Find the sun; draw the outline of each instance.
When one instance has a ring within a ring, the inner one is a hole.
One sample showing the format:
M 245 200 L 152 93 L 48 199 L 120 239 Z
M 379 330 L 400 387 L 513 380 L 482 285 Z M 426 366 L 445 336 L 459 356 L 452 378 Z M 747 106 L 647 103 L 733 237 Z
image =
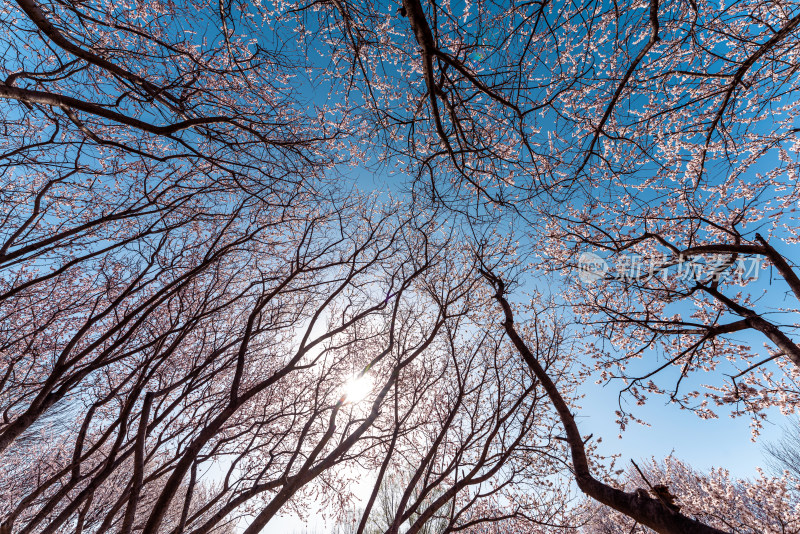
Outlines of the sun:
M 372 390 L 373 382 L 372 378 L 367 375 L 357 375 L 350 378 L 343 386 L 343 394 L 344 402 L 349 403 L 356 403 L 362 401 L 369 395 Z

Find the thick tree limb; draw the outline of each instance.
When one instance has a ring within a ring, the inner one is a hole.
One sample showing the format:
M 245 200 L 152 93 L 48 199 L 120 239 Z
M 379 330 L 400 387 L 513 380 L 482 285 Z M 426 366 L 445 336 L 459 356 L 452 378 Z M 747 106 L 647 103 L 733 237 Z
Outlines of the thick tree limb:
M 201 118 L 203 117 L 189 119 L 165 126 L 157 126 L 111 110 L 99 104 L 88 102 L 67 96 L 48 92 L 13 87 L 0 83 L 0 98 L 14 100 L 30 104 L 35 103 L 63 109 L 75 109 L 110 120 L 124 125 L 133 127 L 153 134 L 167 136 L 188 128 L 195 126 L 218 123 L 234 123 L 230 118 L 220 116 Z
M 17 0 L 17 4 L 42 33 L 58 46 L 69 53 L 126 80 L 135 86 L 143 89 L 150 95 L 160 101 L 175 104 L 179 103 L 179 100 L 147 80 L 128 71 L 90 51 L 84 49 L 72 42 L 49 21 L 41 9 L 34 0 Z
M 505 283 L 499 278 L 489 271 L 481 270 L 483 274 L 495 289 L 494 299 L 500 304 L 505 318 L 503 325 L 506 333 L 523 359 L 539 381 L 553 404 L 565 429 L 568 445 L 570 449 L 575 479 L 580 489 L 590 497 L 634 519 L 638 522 L 662 534 L 721 534 L 722 531 L 685 516 L 665 506 L 658 500 L 652 498 L 641 492 L 628 493 L 610 486 L 598 480 L 592 475 L 583 440 L 569 407 L 554 383 L 515 328 L 512 308 L 505 297 Z

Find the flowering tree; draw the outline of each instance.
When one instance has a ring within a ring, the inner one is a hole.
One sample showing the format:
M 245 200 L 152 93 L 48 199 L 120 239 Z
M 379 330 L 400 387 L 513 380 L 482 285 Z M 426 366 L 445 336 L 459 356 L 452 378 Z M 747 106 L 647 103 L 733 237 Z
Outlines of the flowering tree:
M 522 335 L 515 324 L 514 310 L 508 300 L 506 282 L 491 269 L 482 268 L 481 272 L 494 290 L 494 298 L 501 309 L 502 324 L 514 348 L 538 380 L 556 412 L 566 435 L 563 439 L 568 447 L 574 479 L 580 489 L 589 497 L 656 531 L 665 533 L 696 532 L 718 533 L 723 531 L 684 514 L 668 506 L 661 500 L 640 492 L 628 492 L 607 483 L 593 473 L 586 445 L 591 436 L 584 438 L 577 425 L 569 397 L 564 394 L 544 362 L 535 354 L 525 337 L 538 341 L 542 337 L 538 314 L 534 314 L 533 321 L 524 326 L 527 331 Z M 557 337 L 550 343 L 558 347 L 560 339 Z
M 793 412 L 797 403 L 796 305 L 759 302 L 756 284 L 739 290 L 741 259 L 760 256 L 774 269 L 791 298 L 800 298 L 800 283 L 788 246 L 795 241 L 798 8 L 790 3 L 740 2 L 724 7 L 702 2 L 454 2 L 403 1 L 395 6 L 365 2 L 107 2 L 17 0 L 0 8 L 3 46 L 0 245 L 0 454 L 4 455 L 1 532 L 164 532 L 259 531 L 283 510 L 301 511 L 312 498 L 342 510 L 351 504 L 345 490 L 354 470 L 375 470 L 376 482 L 354 528 L 364 533 L 385 480 L 398 479 L 397 501 L 383 510 L 386 532 L 422 532 L 433 519 L 449 530 L 532 529 L 566 525 L 573 516 L 554 505 L 570 495 L 561 478 L 568 474 L 593 498 L 660 532 L 725 529 L 711 516 L 679 513 L 653 497 L 608 485 L 570 410 L 583 352 L 563 344 L 566 329 L 536 301 L 530 324 L 517 331 L 501 261 L 569 271 L 585 248 L 652 257 L 658 275 L 607 276 L 591 286 L 568 285 L 566 297 L 589 332 L 598 371 L 625 378 L 636 399 L 667 390 L 649 379 L 672 365 L 680 367 L 677 385 L 693 371 L 712 372 L 726 358 L 736 367 L 729 383 L 712 385 L 711 401 L 742 402 L 755 414 L 774 404 Z M 347 182 L 347 163 L 409 176 L 409 198 L 375 198 Z M 679 276 L 672 270 L 713 253 L 715 263 L 701 276 Z M 770 344 L 764 354 L 731 336 L 753 329 Z M 666 357 L 640 374 L 627 368 L 634 357 Z M 495 250 L 483 246 L 486 234 L 510 244 Z M 676 388 L 671 397 L 688 406 L 697 392 L 680 397 Z
M 760 472 L 755 480 L 734 479 L 726 469 L 713 469 L 707 473 L 698 472 L 679 460 L 670 457 L 661 462 L 652 461 L 638 470 L 630 469 L 626 475 L 624 484 L 669 499 L 671 506 L 727 531 L 739 533 L 781 533 L 796 530 L 800 517 L 797 512 L 798 494 L 798 481 L 790 476 L 770 477 Z M 585 512 L 587 523 L 583 531 L 594 534 L 607 533 L 646 532 L 651 531 L 637 524 L 629 518 L 604 507 L 589 503 Z
M 384 405 L 403 372 L 430 351 L 445 323 L 462 314 L 469 283 L 446 276 L 433 243 L 408 221 L 394 224 L 391 216 L 377 217 L 371 211 L 346 215 L 340 210 L 331 227 L 321 218 L 302 223 L 293 238 L 284 227 L 283 241 L 248 265 L 238 254 L 224 260 L 236 261 L 241 278 L 228 276 L 233 266 L 224 267 L 225 278 L 194 279 L 196 286 L 171 298 L 156 315 L 170 326 L 163 332 L 146 322 L 140 339 L 109 348 L 103 360 L 92 359 L 89 371 L 76 364 L 80 377 L 60 398 L 69 426 L 57 448 L 49 443 L 38 457 L 35 450 L 25 452 L 25 440 L 6 451 L 13 458 L 34 454 L 33 465 L 42 465 L 36 477 L 17 481 L 7 496 L 3 528 L 54 532 L 66 527 L 78 513 L 87 529 L 130 531 L 134 528 L 204 532 L 235 523 L 238 517 L 250 515 L 248 531 L 257 532 L 299 492 L 333 467 L 370 455 L 368 444 L 387 440 L 378 425 Z M 376 384 L 365 405 L 348 401 L 345 383 L 366 369 Z M 244 242 L 256 249 L 263 244 L 254 239 Z M 335 478 L 327 480 L 322 489 L 336 486 Z M 26 386 L 35 392 L 42 387 L 36 383 Z
M 202 308 L 226 273 L 253 241 L 270 248 L 268 232 L 290 232 L 289 227 L 276 230 L 280 223 L 308 217 L 314 208 L 314 176 L 322 160 L 312 153 L 313 140 L 325 134 L 300 112 L 285 80 L 273 75 L 277 60 L 260 50 L 253 54 L 220 36 L 210 40 L 199 37 L 191 27 L 176 27 L 174 19 L 193 19 L 204 30 L 209 20 L 190 16 L 193 6 L 149 4 L 138 10 L 114 10 L 112 4 L 59 3 L 43 6 L 33 0 L 3 7 L 5 81 L 0 86 L 4 109 L 2 158 L 3 194 L 2 246 L 2 314 L 4 325 L 3 423 L 0 427 L 0 450 L 4 450 L 34 421 L 92 373 L 114 358 L 110 352 L 153 342 L 160 335 L 173 336 L 183 317 L 173 324 L 160 313 L 166 303 L 182 294 Z
M 476 227 L 499 218 L 499 227 L 529 242 L 538 267 L 575 276 L 582 251 L 608 252 L 634 263 L 625 272 L 595 286 L 572 286 L 571 300 L 597 344 L 591 348 L 602 374 L 626 379 L 628 390 L 641 402 L 650 393 L 661 393 L 709 418 L 715 416 L 713 405 L 736 405 L 735 413 L 753 413 L 756 432 L 764 410 L 774 405 L 791 412 L 797 401 L 796 366 L 800 356 L 794 338 L 796 300 L 800 286 L 788 246 L 796 240 L 796 105 L 798 9 L 795 5 L 739 1 L 723 9 L 706 2 L 634 2 L 627 5 L 561 2 L 503 5 L 485 1 L 462 4 L 408 1 L 396 10 L 344 2 L 305 5 L 286 11 L 288 17 L 333 36 L 334 64 L 362 93 L 383 156 L 413 176 L 423 194 L 416 200 L 443 204 Z M 758 285 L 749 284 L 741 294 L 737 285 L 752 279 L 754 259 L 770 267 L 785 286 L 768 294 L 791 292 L 783 305 L 774 307 Z M 702 394 L 697 387 L 681 390 L 683 379 L 695 370 L 728 374 L 713 380 Z M 769 344 L 766 350 L 751 349 L 757 338 L 747 332 L 758 333 Z M 653 364 L 630 367 L 644 353 Z
M 536 210 L 549 221 L 539 253 L 547 268 L 559 270 L 569 275 L 567 295 L 588 331 L 601 379 L 624 378 L 628 390 L 640 403 L 651 393 L 661 393 L 706 417 L 715 417 L 714 405 L 738 404 L 734 413 L 753 413 L 756 432 L 767 407 L 778 406 L 787 414 L 797 406 L 797 376 L 800 354 L 795 338 L 800 281 L 794 264 L 797 146 L 795 82 L 796 32 L 800 19 L 794 6 L 776 10 L 764 4 L 738 3 L 723 12 L 690 3 L 671 10 L 650 4 L 651 39 L 627 70 L 598 122 L 585 115 L 592 127 L 590 149 L 577 169 L 587 174 L 580 193 L 554 211 L 547 207 Z M 578 281 L 581 253 L 600 254 L 603 271 L 592 280 Z M 727 378 L 703 379 L 708 388 L 684 387 L 683 380 L 695 371 L 725 373 Z M 770 284 L 756 282 L 763 269 L 769 269 Z M 590 112 L 590 92 L 576 102 Z M 752 345 L 767 344 L 762 351 Z
M 553 415 L 536 379 L 508 349 L 501 329 L 476 329 L 474 324 L 464 330 L 480 332 L 474 338 L 458 341 L 459 330 L 447 329 L 447 358 L 439 351 L 433 361 L 419 362 L 428 369 L 421 375 L 430 383 L 416 382 L 411 376 L 404 381 L 413 396 L 411 402 L 397 403 L 392 441 L 385 450 L 371 494 L 353 521 L 353 532 L 420 533 L 459 530 L 472 531 L 494 523 L 510 528 L 514 525 L 535 528 L 542 523 L 554 526 L 569 524 L 569 488 L 564 482 L 563 466 L 553 457 L 560 452 L 553 444 Z M 538 347 L 554 368 L 559 366 L 555 351 L 546 351 L 544 341 Z M 411 457 L 406 451 L 416 451 Z

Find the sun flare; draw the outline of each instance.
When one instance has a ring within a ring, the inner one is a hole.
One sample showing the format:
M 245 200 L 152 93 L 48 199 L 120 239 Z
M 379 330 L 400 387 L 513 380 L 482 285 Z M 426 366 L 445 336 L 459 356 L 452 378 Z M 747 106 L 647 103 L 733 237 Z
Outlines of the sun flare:
M 343 396 L 346 403 L 356 403 L 365 399 L 371 392 L 373 384 L 373 380 L 367 375 L 359 376 L 357 375 L 350 378 L 343 386 Z

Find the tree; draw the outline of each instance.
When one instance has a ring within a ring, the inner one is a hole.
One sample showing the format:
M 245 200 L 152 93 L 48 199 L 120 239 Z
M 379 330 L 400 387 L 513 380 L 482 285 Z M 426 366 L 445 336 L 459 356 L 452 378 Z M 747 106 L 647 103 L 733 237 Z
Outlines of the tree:
M 788 414 L 796 409 L 799 353 L 796 341 L 796 301 L 800 288 L 788 245 L 777 236 L 793 241 L 780 231 L 781 216 L 769 216 L 785 199 L 771 196 L 784 186 L 773 175 L 755 185 L 740 181 L 742 208 L 729 207 L 740 201 L 725 195 L 732 183 L 704 185 L 697 196 L 675 195 L 639 209 L 619 209 L 608 204 L 586 207 L 584 213 L 562 217 L 563 224 L 555 225 L 549 239 L 560 252 L 558 266 L 570 273 L 568 299 L 587 327 L 587 336 L 595 341 L 590 347 L 602 379 L 624 378 L 626 391 L 641 403 L 649 394 L 664 394 L 682 407 L 691 408 L 704 417 L 716 417 L 715 407 L 732 406 L 735 414 L 752 414 L 756 432 L 767 409 L 775 407 Z M 578 281 L 579 261 L 587 251 L 604 251 L 610 257 L 600 259 L 605 273 L 598 279 Z M 718 378 L 703 393 L 694 386 L 684 387 L 684 379 L 697 372 L 725 373 L 724 381 Z M 634 202 L 633 196 L 613 202 L 618 207 Z M 634 360 L 644 357 L 647 363 L 639 364 Z M 773 236 L 769 241 L 760 232 Z
M 795 242 L 796 104 L 797 6 L 776 7 L 764 2 L 738 2 L 723 9 L 708 3 L 638 2 L 627 6 L 553 2 L 502 6 L 485 1 L 461 4 L 404 2 L 400 14 L 387 13 L 349 2 L 315 7 L 314 29 L 338 35 L 336 64 L 362 92 L 387 158 L 399 155 L 422 193 L 416 200 L 440 204 L 457 213 L 478 236 L 494 220 L 501 232 L 512 232 L 532 249 L 529 254 L 541 268 L 574 276 L 581 252 L 609 251 L 648 275 L 613 277 L 596 287 L 573 285 L 570 300 L 594 340 L 599 372 L 628 379 L 627 389 L 640 401 L 649 393 L 661 393 L 709 418 L 715 416 L 713 405 L 733 405 L 736 413 L 753 413 L 756 432 L 765 409 L 776 405 L 786 412 L 796 406 L 795 302 L 776 307 L 758 299 L 762 288 L 750 285 L 740 297 L 736 286 L 756 256 L 766 261 L 786 286 L 770 291 L 796 299 L 799 285 L 791 253 L 780 241 Z M 724 360 L 734 360 L 709 390 L 681 392 L 682 377 L 697 371 L 719 371 Z M 634 373 L 625 370 L 641 353 L 659 362 Z M 666 384 L 654 378 L 664 365 L 677 367 Z M 769 344 L 768 350 L 752 350 L 753 330 Z M 290 12 L 311 28 L 305 9 Z
M 495 523 L 507 527 L 514 524 L 535 528 L 538 524 L 567 525 L 570 511 L 563 504 L 570 499 L 570 491 L 564 483 L 563 465 L 554 458 L 552 415 L 536 380 L 507 349 L 502 330 L 479 328 L 465 315 L 461 331 L 448 328 L 446 335 L 449 348 L 434 355 L 437 360 L 425 362 L 428 385 L 406 379 L 405 384 L 412 383 L 415 400 L 397 404 L 393 437 L 380 462 L 374 486 L 364 506 L 354 517 L 353 532 L 419 533 L 461 530 L 470 531 Z M 469 331 L 478 333 L 460 340 Z M 556 369 L 558 361 L 548 360 Z
M 779 12 L 762 3 L 737 3 L 724 12 L 693 2 L 669 8 L 651 2 L 649 26 L 653 33 L 632 64 L 613 65 L 621 80 L 598 120 L 590 115 L 599 110 L 594 89 L 585 90 L 574 106 L 584 117 L 591 142 L 579 168 L 586 177 L 582 187 L 565 203 L 535 210 L 549 222 L 538 250 L 540 266 L 567 274 L 568 300 L 584 325 L 601 379 L 622 378 L 625 390 L 641 403 L 651 394 L 664 394 L 682 407 L 696 410 L 702 417 L 716 417 L 715 405 L 752 415 L 756 432 L 768 408 L 777 406 L 786 414 L 797 407 L 797 369 L 800 359 L 796 341 L 798 277 L 794 262 L 797 146 L 794 122 L 798 14 L 795 6 Z M 600 254 L 605 276 L 593 282 L 578 283 L 579 260 L 584 253 Z M 716 375 L 704 392 L 690 383 L 692 374 Z M 770 285 L 754 281 L 768 268 Z
M 221 35 L 209 40 L 196 37 L 191 27 L 176 27 L 174 20 L 192 20 L 204 31 L 209 20 L 207 8 L 198 19 L 188 4 L 152 4 L 136 11 L 115 11 L 111 4 L 56 3 L 46 7 L 32 0 L 8 7 L 3 20 L 6 78 L 0 87 L 4 108 L 2 159 L 4 216 L 0 261 L 3 269 L 2 302 L 4 365 L 2 387 L 7 396 L 0 434 L 0 450 L 6 449 L 26 428 L 110 357 L 105 351 L 116 344 L 133 343 L 146 322 L 176 295 L 199 287 L 197 279 L 224 278 L 226 259 L 240 254 L 270 228 L 275 232 L 281 222 L 308 218 L 318 197 L 314 177 L 324 161 L 313 154 L 314 140 L 326 137 L 300 110 L 285 81 L 270 75 L 280 61 L 259 49 L 253 54 Z M 42 388 L 18 391 L 15 383 L 32 377 Z M 166 334 L 174 325 L 163 323 Z
M 593 474 L 585 444 L 586 440 L 580 432 L 570 407 L 569 399 L 564 396 L 546 368 L 517 329 L 515 325 L 514 312 L 506 296 L 506 283 L 490 269 L 483 268 L 481 272 L 495 291 L 494 297 L 502 311 L 502 324 L 515 349 L 539 381 L 557 413 L 566 435 L 564 439 L 568 446 L 574 479 L 580 489 L 591 498 L 658 532 L 668 533 L 695 532 L 719 533 L 723 531 L 685 515 L 669 507 L 661 500 L 640 492 L 626 492 L 605 482 Z M 527 327 L 532 333 L 533 339 L 538 340 L 540 336 L 539 325 L 535 321 L 539 315 L 535 315 L 533 324 Z
M 752 0 L 725 6 L 707 3 L 477 2 L 403 2 L 397 6 L 363 2 L 154 2 L 133 6 L 105 2 L 19 0 L 2 8 L 5 80 L 0 81 L 2 202 L 0 222 L 0 451 L 5 461 L 1 532 L 162 532 L 259 531 L 280 511 L 301 509 L 312 496 L 340 511 L 352 503 L 345 490 L 354 469 L 374 469 L 378 478 L 356 528 L 364 532 L 385 480 L 398 479 L 398 501 L 385 508 L 385 531 L 422 531 L 434 522 L 449 530 L 542 529 L 565 526 L 575 518 L 556 503 L 569 498 L 568 476 L 589 496 L 661 532 L 716 528 L 670 509 L 659 499 L 611 486 L 573 419 L 570 397 L 587 361 L 545 299 L 535 300 L 518 331 L 507 285 L 529 273 L 527 262 L 563 273 L 585 248 L 667 255 L 655 264 L 665 277 L 609 276 L 594 287 L 570 286 L 564 297 L 585 327 L 598 372 L 615 369 L 638 400 L 664 389 L 625 366 L 657 345 L 679 370 L 677 385 L 692 371 L 713 372 L 725 357 L 738 366 L 727 386 L 718 386 L 710 399 L 721 404 L 744 401 L 751 414 L 777 404 L 790 413 L 797 405 L 794 304 L 766 317 L 749 286 L 741 295 L 722 277 L 747 255 L 767 258 L 795 299 L 800 297 L 800 279 L 782 240 L 797 240 L 791 213 L 796 197 L 797 6 Z M 347 164 L 407 176 L 408 195 L 363 194 L 350 180 Z M 710 276 L 686 282 L 666 270 L 707 254 L 723 255 Z M 773 345 L 765 355 L 732 340 L 730 335 L 754 329 Z M 364 400 L 348 397 L 345 384 L 372 381 Z M 775 364 L 788 376 L 773 379 Z
M 105 514 L 104 528 L 205 532 L 230 523 L 263 498 L 263 506 L 250 522 L 249 531 L 257 531 L 298 491 L 332 467 L 349 459 L 360 438 L 379 439 L 368 433 L 380 414 L 380 407 L 401 371 L 427 349 L 451 311 L 453 300 L 437 300 L 435 279 L 427 293 L 434 299 L 425 311 L 425 285 L 417 292 L 412 285 L 436 263 L 435 249 L 427 259 L 416 252 L 428 241 L 410 228 L 364 212 L 350 215 L 350 225 L 327 227 L 322 219 L 309 221 L 299 228 L 293 244 L 286 240 L 261 259 L 244 273 L 241 281 L 226 276 L 222 295 L 205 286 L 174 299 L 158 318 L 166 321 L 165 310 L 175 310 L 174 331 L 135 348 L 131 356 L 110 352 L 113 357 L 69 398 L 77 412 L 73 432 L 65 437 L 66 451 L 50 459 L 49 469 L 11 496 L 3 528 L 55 532 L 79 511 L 91 518 L 93 505 L 110 506 L 95 513 Z M 354 370 L 366 367 L 377 380 L 376 395 L 366 413 L 352 408 L 342 396 L 342 386 Z M 203 491 L 193 489 L 197 479 L 210 468 L 222 471 L 222 481 Z M 109 492 L 109 485 L 126 488 L 109 502 L 93 497 Z M 408 312 L 406 294 L 413 291 L 413 316 Z M 413 245 L 415 257 L 400 254 L 404 245 Z M 343 223 L 345 214 L 340 211 L 333 222 Z M 193 312 L 185 323 L 176 321 Z
M 756 480 L 734 479 L 726 469 L 713 469 L 707 473 L 698 472 L 676 458 L 670 457 L 661 462 L 651 461 L 639 472 L 631 467 L 626 474 L 624 486 L 643 488 L 639 491 L 669 495 L 674 497 L 675 506 L 679 506 L 682 512 L 692 515 L 727 531 L 739 533 L 762 532 L 776 533 L 796 531 L 800 516 L 796 515 L 798 480 L 790 476 L 770 477 L 761 472 Z M 650 530 L 637 525 L 628 518 L 596 504 L 589 503 L 586 511 L 587 523 L 583 530 L 588 533 L 645 532 Z
M 778 441 L 766 445 L 765 450 L 767 457 L 767 464 L 775 474 L 782 474 L 787 471 L 795 478 L 800 478 L 800 449 L 796 438 L 798 431 L 799 422 L 795 419 L 789 422 L 783 429 L 783 434 Z

